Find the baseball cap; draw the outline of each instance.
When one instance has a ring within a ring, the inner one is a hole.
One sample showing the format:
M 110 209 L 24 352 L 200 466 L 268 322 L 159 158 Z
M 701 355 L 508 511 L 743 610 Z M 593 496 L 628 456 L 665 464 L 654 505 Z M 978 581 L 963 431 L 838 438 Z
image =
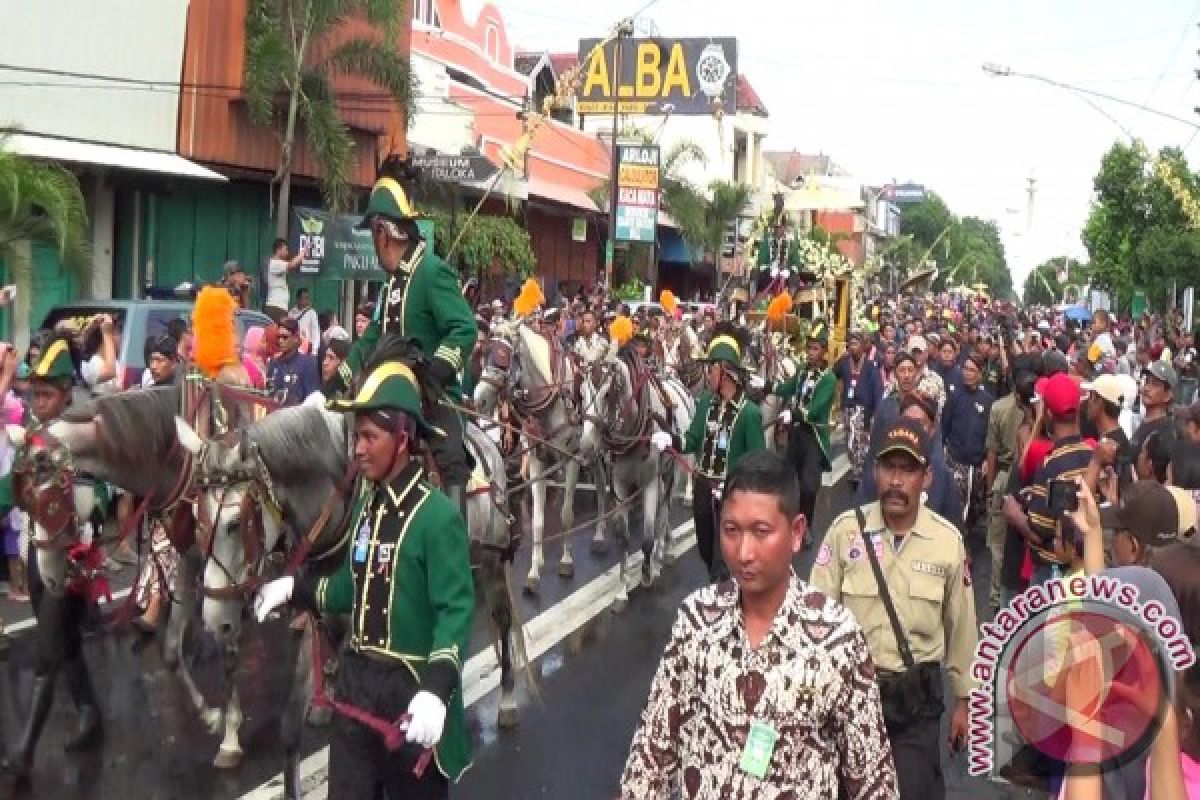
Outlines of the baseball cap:
M 908 347 L 907 348 L 910 352 L 917 351 L 921 351 L 923 352 L 929 348 L 924 337 L 916 335 L 909 338 L 907 343 Z
M 903 452 L 909 454 L 923 466 L 928 466 L 930 459 L 930 444 L 929 439 L 923 428 L 917 422 L 907 419 L 899 419 L 888 430 L 878 454 L 878 459 L 892 452 Z
M 1149 364 L 1148 371 L 1151 376 L 1172 388 L 1176 387 L 1177 379 L 1177 374 L 1174 368 L 1169 363 L 1159 360 Z
M 1200 518 L 1197 501 L 1189 490 L 1180 487 L 1166 486 L 1176 503 L 1179 521 L 1178 530 L 1179 535 L 1185 540 L 1190 539 L 1196 534 Z
M 1101 508 L 1101 523 L 1106 528 L 1129 531 L 1143 546 L 1161 547 L 1177 541 L 1180 521 L 1177 503 L 1171 492 L 1164 486 L 1153 480 L 1140 480 L 1130 485 L 1122 491 L 1120 505 Z
M 1079 385 L 1068 375 L 1064 373 L 1057 373 L 1038 381 L 1037 388 L 1037 393 L 1042 399 L 1048 411 L 1057 416 L 1065 416 L 1076 412 L 1080 405 L 1081 395 Z
M 1125 389 L 1124 383 L 1115 375 L 1100 375 L 1093 381 L 1083 383 L 1081 388 L 1086 391 L 1094 392 L 1108 402 L 1120 407 L 1124 405 Z

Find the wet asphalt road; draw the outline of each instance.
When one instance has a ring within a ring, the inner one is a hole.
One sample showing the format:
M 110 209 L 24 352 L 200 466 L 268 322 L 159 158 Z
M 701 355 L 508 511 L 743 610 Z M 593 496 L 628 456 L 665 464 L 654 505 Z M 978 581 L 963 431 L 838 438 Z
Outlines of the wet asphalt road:
M 654 588 L 634 594 L 629 609 L 619 616 L 605 611 L 548 650 L 537 662 L 538 697 L 522 691 L 520 728 L 500 732 L 495 726 L 496 691 L 485 697 L 468 712 L 476 741 L 476 762 L 453 793 L 454 798 L 585 800 L 614 798 L 630 739 L 678 605 L 703 581 L 703 567 L 693 548 L 668 569 Z M 83 755 L 65 757 L 60 744 L 74 724 L 74 709 L 62 688 L 38 753 L 32 784 L 19 797 L 162 800 L 182 798 L 240 798 L 275 777 L 282 763 L 276 723 L 283 698 L 291 635 L 282 623 L 246 627 L 240 683 L 246 716 L 241 735 L 246 760 L 235 770 L 224 772 L 210 766 L 219 738 L 208 735 L 196 718 L 179 683 L 165 667 L 153 641 L 99 634 L 88 639 L 87 655 L 104 707 L 107 735 L 103 750 Z M 588 554 L 589 530 L 575 534 L 576 577 L 568 582 L 556 576 L 559 544 L 548 544 L 540 597 L 521 597 L 521 611 L 527 621 L 549 609 L 615 563 L 614 552 L 603 558 Z M 6 741 L 12 741 L 25 714 L 31 678 L 32 630 L 18 633 L 8 659 L 0 663 L 0 721 Z M 1009 796 L 989 783 L 965 776 L 965 760 L 944 758 L 950 797 L 992 798 Z M 831 519 L 850 503 L 845 481 L 821 493 L 815 529 L 822 534 Z M 200 685 L 214 698 L 221 665 L 214 658 L 195 666 Z M 975 560 L 977 602 L 986 602 L 987 558 Z M 317 752 L 325 743 L 322 729 L 306 728 L 305 753 Z M 523 544 L 512 579 L 519 588 L 528 567 L 529 545 Z M 594 513 L 589 492 L 580 491 L 576 518 L 586 520 Z M 488 646 L 482 614 L 477 614 L 473 652 Z M 797 559 L 799 575 L 807 575 L 815 547 Z M 690 511 L 677 506 L 672 509 L 672 527 L 690 518 Z M 547 531 L 557 528 L 557 502 L 547 519 Z M 312 796 L 325 797 L 322 786 Z

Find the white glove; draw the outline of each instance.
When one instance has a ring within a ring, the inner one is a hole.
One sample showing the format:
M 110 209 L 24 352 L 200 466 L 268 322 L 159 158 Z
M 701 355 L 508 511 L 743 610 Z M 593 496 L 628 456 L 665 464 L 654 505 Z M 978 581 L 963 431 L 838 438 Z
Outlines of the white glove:
M 417 692 L 409 704 L 408 711 L 411 717 L 407 730 L 407 740 L 428 749 L 434 747 L 442 736 L 446 714 L 446 706 L 437 696 L 430 692 L 422 690 Z
M 784 281 L 787 281 L 790 277 L 790 273 L 791 275 L 790 269 L 783 269 L 780 274 Z
M 759 390 L 764 389 L 766 385 L 765 380 L 760 376 L 756 375 L 752 375 L 749 380 L 750 389 Z
M 664 431 L 657 431 L 651 435 L 650 443 L 661 452 L 672 446 L 673 440 L 671 434 Z
M 770 269 L 770 274 L 772 278 L 777 278 L 780 273 L 778 266 L 772 266 L 771 271 Z
M 294 589 L 294 578 L 289 576 L 274 580 L 261 587 L 255 598 L 254 611 L 258 622 L 262 623 L 269 614 L 290 600 Z
M 779 424 L 787 425 L 791 423 L 792 417 L 791 411 L 788 409 L 784 409 L 778 415 L 777 420 Z

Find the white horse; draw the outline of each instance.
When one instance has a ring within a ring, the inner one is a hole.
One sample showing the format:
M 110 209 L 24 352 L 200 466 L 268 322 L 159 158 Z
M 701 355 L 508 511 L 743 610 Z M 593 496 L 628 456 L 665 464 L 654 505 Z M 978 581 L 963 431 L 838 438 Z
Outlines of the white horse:
M 620 582 L 613 609 L 622 612 L 628 605 L 628 587 L 624 578 L 630 551 L 629 506 L 641 492 L 643 532 L 641 547 L 643 553 L 642 584 L 647 587 L 653 584 L 667 559 L 668 503 L 677 465 L 666 461 L 650 443 L 650 436 L 657 431 L 666 431 L 680 435 L 687 430 L 694 414 L 694 402 L 683 385 L 676 380 L 660 382 L 638 358 L 629 355 L 597 363 L 591 367 L 584 383 L 584 405 L 596 409 L 584 417 L 585 435 L 596 436 L 610 461 L 610 484 L 618 502 L 624 505 L 619 515 L 618 537 L 623 543 Z
M 777 332 L 768 334 L 759 330 L 758 335 L 761 339 L 762 352 L 755 374 L 763 380 L 768 386 L 784 382 L 792 378 L 798 370 L 798 363 L 791 353 L 785 335 Z M 776 424 L 785 404 L 776 394 L 769 394 L 759 403 L 763 421 L 764 434 L 768 448 L 782 453 L 786 448 L 786 433 Z
M 519 321 L 496 324 L 484 358 L 483 374 L 475 393 L 476 408 L 484 415 L 494 414 L 501 400 L 511 404 L 521 425 L 529 458 L 528 477 L 532 498 L 532 552 L 530 569 L 524 586 L 528 592 L 538 591 L 544 560 L 544 534 L 547 485 L 553 474 L 561 472 L 564 486 L 560 522 L 562 531 L 570 530 L 575 524 L 575 490 L 583 463 L 596 464 L 594 438 L 585 436 L 577 412 L 570 399 L 576 381 L 574 365 L 562 346 Z M 559 577 L 570 578 L 575 574 L 571 536 L 564 536 L 558 571 Z M 598 515 L 604 517 L 602 478 L 596 468 Z

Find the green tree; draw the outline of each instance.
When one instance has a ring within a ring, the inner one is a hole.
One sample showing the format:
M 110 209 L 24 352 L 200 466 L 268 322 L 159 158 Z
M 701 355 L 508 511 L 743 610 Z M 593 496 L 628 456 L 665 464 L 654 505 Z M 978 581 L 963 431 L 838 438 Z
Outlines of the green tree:
M 536 262 L 529 234 L 510 217 L 478 214 L 467 224 L 468 214 L 462 213 L 452 216 L 443 210 L 430 210 L 426 213 L 433 220 L 435 232 L 435 253 L 444 257 L 454 241 L 462 234 L 453 258 L 455 265 L 477 275 L 491 272 L 495 266 L 501 267 L 503 271 L 523 278 L 531 274 Z
M 1077 260 L 1065 256 L 1047 260 L 1032 270 L 1026 278 L 1023 288 L 1023 300 L 1026 305 L 1036 305 L 1051 306 L 1059 304 L 1063 298 L 1063 284 L 1060 280 L 1060 274 L 1065 265 L 1067 269 L 1067 284 L 1075 286 L 1083 286 L 1089 283 L 1092 277 L 1091 269 Z
M 408 62 L 395 46 L 408 5 L 398 0 L 249 0 L 245 21 L 244 82 L 250 117 L 256 124 L 273 128 L 280 141 L 280 157 L 274 180 L 279 185 L 276 212 L 276 235 L 287 236 L 291 183 L 296 137 L 300 127 L 318 166 L 325 203 L 332 212 L 348 208 L 351 195 L 349 176 L 354 164 L 354 143 L 349 130 L 339 115 L 334 79 L 341 74 L 362 78 L 385 90 L 406 117 L 411 121 L 415 88 Z M 375 36 L 345 36 L 341 33 L 348 19 L 361 14 L 375 31 Z
M 934 261 L 940 274 L 932 287 L 936 290 L 955 285 L 985 284 L 993 298 L 1007 298 L 1013 296 L 1012 280 L 998 226 L 993 221 L 969 216 L 960 219 L 952 213 L 940 196 L 930 190 L 920 203 L 904 205 L 901 212 L 901 240 L 889 255 L 889 260 L 898 267 L 900 275 L 915 273 L 925 268 L 925 261 Z
M 19 296 L 29 298 L 32 284 L 32 267 L 28 246 L 35 241 L 55 246 L 64 266 L 82 286 L 90 282 L 92 262 L 88 238 L 88 223 L 85 201 L 76 176 L 58 165 L 28 158 L 9 151 L 0 137 L 0 261 L 6 265 L 10 281 L 16 286 Z
M 1192 228 L 1179 200 L 1153 168 L 1156 160 L 1162 162 L 1193 197 L 1200 193 L 1200 183 L 1177 148 L 1163 148 L 1154 159 L 1139 143 L 1116 142 L 1104 156 L 1094 181 L 1095 199 L 1083 232 L 1083 240 L 1090 256 L 1092 284 L 1114 293 L 1120 307 L 1129 308 L 1135 288 L 1145 290 L 1152 304 L 1162 307 L 1174 282 L 1182 286 L 1200 281 L 1200 233 Z

